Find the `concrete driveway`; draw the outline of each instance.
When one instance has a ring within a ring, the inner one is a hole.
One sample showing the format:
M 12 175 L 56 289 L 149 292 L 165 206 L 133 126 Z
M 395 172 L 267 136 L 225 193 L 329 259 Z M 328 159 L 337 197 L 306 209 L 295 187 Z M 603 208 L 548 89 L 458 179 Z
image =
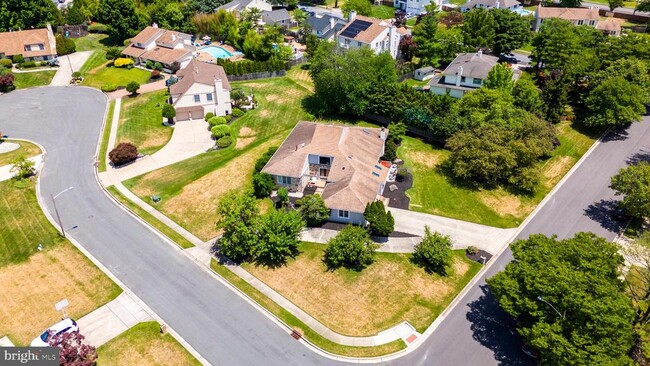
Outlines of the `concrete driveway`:
M 95 51 L 84 51 L 80 52 L 76 52 L 65 56 L 59 56 L 59 67 L 57 71 L 50 84 L 52 86 L 68 86 L 72 76 L 73 71 L 79 71 L 84 64 L 90 56 Z

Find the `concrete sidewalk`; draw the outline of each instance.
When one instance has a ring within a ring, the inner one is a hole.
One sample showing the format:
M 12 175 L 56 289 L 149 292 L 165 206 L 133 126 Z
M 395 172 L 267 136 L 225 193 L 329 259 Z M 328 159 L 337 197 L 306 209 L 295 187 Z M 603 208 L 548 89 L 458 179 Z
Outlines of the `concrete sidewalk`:
M 80 51 L 82 52 L 77 52 L 67 55 L 59 57 L 59 67 L 50 84 L 52 86 L 69 86 L 73 71 L 79 71 L 84 64 L 94 51 Z
M 11 172 L 12 164 L 7 164 L 9 165 L 0 166 L 0 181 L 4 181 L 12 178 L 14 174 L 14 173 Z M 35 163 L 34 165 L 36 169 L 41 163 L 43 159 L 43 154 L 41 154 L 30 158 L 27 159 Z
M 98 347 L 104 344 L 140 322 L 150 321 L 154 319 L 129 295 L 123 292 L 114 300 L 83 317 L 77 320 L 80 332 L 84 336 L 87 343 L 93 346 Z

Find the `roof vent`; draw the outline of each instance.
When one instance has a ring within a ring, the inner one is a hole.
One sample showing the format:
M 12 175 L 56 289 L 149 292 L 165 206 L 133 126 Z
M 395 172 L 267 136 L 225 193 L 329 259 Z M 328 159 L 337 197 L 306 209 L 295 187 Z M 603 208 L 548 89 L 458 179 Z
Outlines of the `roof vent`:
M 363 128 L 363 131 L 364 133 L 369 135 L 370 133 L 370 132 L 367 128 Z
M 380 176 L 379 173 L 375 172 L 372 172 L 372 175 L 378 177 Z
M 374 167 L 380 170 L 382 170 L 382 167 L 378 165 L 374 165 Z

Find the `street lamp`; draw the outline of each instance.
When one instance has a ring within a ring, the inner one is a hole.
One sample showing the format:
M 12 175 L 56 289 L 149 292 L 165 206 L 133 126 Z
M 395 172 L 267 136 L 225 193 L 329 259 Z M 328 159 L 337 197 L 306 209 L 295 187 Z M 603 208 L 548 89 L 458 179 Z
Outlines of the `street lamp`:
M 62 224 L 58 210 L 56 204 L 56 198 L 62 194 L 74 188 L 75 187 L 70 187 L 66 189 L 53 196 L 52 194 L 51 197 L 54 207 L 57 218 L 61 231 L 61 233 L 64 238 L 66 237 L 63 225 Z
M 565 314 L 560 313 L 551 303 L 547 301 L 541 296 L 537 296 L 537 298 L 538 300 L 543 302 L 550 306 L 564 321 L 565 318 Z

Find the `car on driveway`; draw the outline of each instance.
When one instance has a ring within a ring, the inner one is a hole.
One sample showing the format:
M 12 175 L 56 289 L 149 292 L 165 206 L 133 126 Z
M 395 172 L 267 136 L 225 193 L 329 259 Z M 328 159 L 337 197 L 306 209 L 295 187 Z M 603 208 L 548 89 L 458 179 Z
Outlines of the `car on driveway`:
M 510 53 L 502 53 L 499 57 L 499 62 L 504 62 L 512 64 L 514 64 L 518 63 L 518 60 L 514 54 Z
M 66 318 L 61 321 L 55 324 L 46 330 L 39 336 L 32 341 L 30 345 L 33 347 L 45 347 L 50 346 L 50 342 L 52 338 L 58 335 L 65 333 L 71 333 L 80 330 L 75 320 L 68 318 Z

